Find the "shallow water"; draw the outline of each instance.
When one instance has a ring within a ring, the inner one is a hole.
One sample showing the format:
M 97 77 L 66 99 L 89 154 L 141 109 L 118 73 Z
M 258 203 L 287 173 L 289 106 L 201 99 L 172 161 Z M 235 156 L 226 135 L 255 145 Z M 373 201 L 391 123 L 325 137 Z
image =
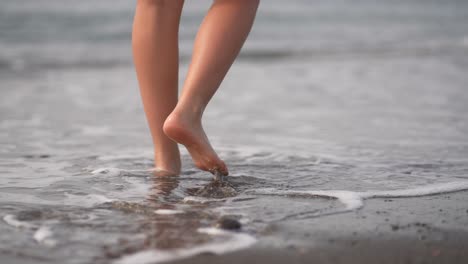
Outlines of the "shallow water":
M 233 197 L 201 198 L 199 190 L 210 184 L 212 176 L 194 169 L 185 150 L 183 172 L 179 178 L 155 178 L 149 170 L 152 165 L 150 140 L 130 59 L 129 34 L 133 6 L 127 1 L 76 2 L 64 4 L 58 0 L 0 2 L 0 79 L 0 217 L 0 253 L 38 262 L 61 263 L 129 263 L 180 258 L 207 251 L 222 253 L 264 242 L 262 234 L 272 223 L 312 219 L 338 213 L 345 219 L 347 211 L 365 206 L 367 199 L 425 195 L 464 190 L 468 181 L 468 96 L 466 89 L 468 64 L 468 7 L 465 1 L 396 1 L 388 4 L 371 1 L 331 1 L 264 1 L 254 30 L 244 50 L 206 112 L 205 125 L 213 144 L 230 168 L 231 176 L 228 181 L 238 194 Z M 181 32 L 181 82 L 186 71 L 193 35 L 208 1 L 187 2 Z M 217 221 L 222 215 L 231 215 L 244 225 L 241 233 L 212 231 Z

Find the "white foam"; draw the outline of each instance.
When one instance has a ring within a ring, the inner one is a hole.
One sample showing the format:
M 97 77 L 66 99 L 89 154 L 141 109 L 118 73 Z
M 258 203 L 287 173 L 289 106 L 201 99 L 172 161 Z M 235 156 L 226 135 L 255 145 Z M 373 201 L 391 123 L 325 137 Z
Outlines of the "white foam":
M 47 246 L 54 247 L 57 243 L 57 241 L 52 238 L 53 236 L 52 230 L 47 226 L 42 226 L 34 233 L 33 238 L 39 243 Z
M 381 191 L 372 191 L 360 193 L 363 198 L 387 198 L 410 197 L 415 197 L 431 195 L 461 191 L 468 190 L 468 181 L 459 181 L 457 182 L 442 183 L 436 184 L 428 185 L 420 187 L 399 190 Z
M 346 210 L 353 210 L 361 208 L 364 205 L 362 197 L 357 193 L 349 191 L 335 191 L 331 192 L 316 192 L 316 195 L 320 195 L 324 196 L 335 197 L 346 206 Z
M 250 247 L 257 241 L 253 236 L 243 233 L 236 233 L 222 230 L 215 228 L 200 228 L 198 232 L 209 234 L 215 236 L 221 236 L 227 240 L 220 242 L 214 242 L 202 244 L 194 247 L 184 249 L 162 250 L 146 250 L 125 256 L 113 262 L 113 264 L 132 264 L 136 263 L 143 264 L 158 263 L 177 260 L 186 258 L 203 253 L 222 254 Z
M 394 190 L 381 190 L 361 192 L 357 192 L 342 190 L 322 190 L 314 191 L 305 190 L 301 191 L 291 190 L 262 189 L 249 191 L 251 193 L 267 195 L 291 195 L 314 196 L 333 198 L 335 198 L 345 205 L 345 211 L 357 210 L 364 206 L 364 200 L 374 198 L 392 198 L 417 197 L 468 190 L 468 181 L 460 181 L 458 182 L 441 183 L 406 189 Z
M 3 217 L 3 220 L 9 225 L 17 228 L 34 229 L 32 230 L 37 229 L 34 234 L 33 236 L 34 240 L 41 244 L 52 247 L 56 245 L 57 241 L 52 238 L 53 234 L 50 228 L 46 226 L 42 226 L 38 228 L 38 226 L 27 222 L 18 220 L 16 216 L 14 215 L 8 214 Z
M 170 215 L 183 213 L 183 211 L 179 210 L 163 209 L 158 209 L 154 211 L 154 213 L 162 215 Z
M 216 236 L 217 235 L 230 235 L 234 233 L 219 228 L 211 227 L 207 227 L 205 228 L 199 228 L 196 230 L 200 233 L 203 233 Z
M 187 203 L 203 203 L 201 204 L 212 202 L 224 201 L 227 199 L 221 198 L 207 198 L 195 196 L 186 196 L 188 197 L 184 197 L 183 202 Z
M 30 223 L 18 220 L 16 216 L 14 215 L 8 214 L 3 217 L 3 220 L 9 225 L 18 228 L 23 228 L 32 229 L 37 228 L 36 226 Z
M 122 170 L 117 168 L 99 168 L 92 171 L 91 170 L 91 174 L 95 175 L 104 174 L 113 177 L 120 176 L 120 175 L 122 172 Z

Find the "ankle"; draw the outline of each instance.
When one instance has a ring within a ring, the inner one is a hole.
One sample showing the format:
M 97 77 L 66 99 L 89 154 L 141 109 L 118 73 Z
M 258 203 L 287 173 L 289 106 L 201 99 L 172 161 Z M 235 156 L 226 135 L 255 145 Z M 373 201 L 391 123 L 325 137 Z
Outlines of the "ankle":
M 201 121 L 202 113 L 194 111 L 190 111 L 189 109 L 180 109 L 176 108 L 168 117 L 164 125 L 176 124 L 179 125 L 189 124 L 192 125 L 196 124 L 201 123 Z
M 176 115 L 185 119 L 194 120 L 201 120 L 205 108 L 202 103 L 197 103 L 195 99 L 190 101 L 191 102 L 185 102 L 182 98 L 177 104 L 175 108 L 172 113 Z
M 170 146 L 162 149 L 160 148 L 154 148 L 154 165 L 156 169 L 170 172 L 175 175 L 179 175 L 181 168 L 181 164 L 180 153 L 176 142 L 171 142 L 174 143 Z
M 180 174 L 181 168 L 181 164 L 180 159 L 173 160 L 167 161 L 169 160 L 159 159 L 156 156 L 154 160 L 154 165 L 156 170 L 161 171 L 167 172 L 167 174 L 178 175 Z

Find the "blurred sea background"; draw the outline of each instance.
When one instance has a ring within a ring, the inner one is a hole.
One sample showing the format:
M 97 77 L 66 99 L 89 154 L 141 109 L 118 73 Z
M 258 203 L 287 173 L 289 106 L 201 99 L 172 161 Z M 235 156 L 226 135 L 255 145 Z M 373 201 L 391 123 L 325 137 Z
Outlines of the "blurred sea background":
M 146 171 L 152 166 L 151 142 L 141 104 L 131 57 L 131 27 L 135 2 L 125 0 L 76 1 L 40 0 L 2 1 L 0 7 L 0 214 L 0 254 L 29 263 L 126 263 L 125 256 L 155 248 L 168 259 L 186 254 L 178 250 L 216 244 L 218 252 L 225 252 L 258 239 L 259 244 L 284 246 L 282 234 L 264 235 L 272 223 L 284 221 L 305 225 L 312 219 L 343 207 L 339 202 L 320 199 L 293 200 L 289 198 L 255 195 L 251 190 L 346 190 L 358 192 L 370 190 L 399 190 L 468 180 L 468 1 L 460 0 L 356 0 L 262 0 L 254 28 L 242 52 L 206 111 L 204 124 L 215 148 L 230 168 L 233 186 L 240 192 L 236 198 L 208 200 L 194 197 L 191 190 L 208 184 L 212 176 L 195 169 L 185 151 L 183 173 L 178 179 L 161 182 Z M 211 1 L 187 0 L 184 9 L 180 32 L 181 84 L 189 62 L 194 35 Z M 199 229 L 211 226 L 218 217 L 227 214 L 236 216 L 245 226 L 245 233 L 214 235 Z M 163 212 L 179 213 L 178 217 L 168 216 Z

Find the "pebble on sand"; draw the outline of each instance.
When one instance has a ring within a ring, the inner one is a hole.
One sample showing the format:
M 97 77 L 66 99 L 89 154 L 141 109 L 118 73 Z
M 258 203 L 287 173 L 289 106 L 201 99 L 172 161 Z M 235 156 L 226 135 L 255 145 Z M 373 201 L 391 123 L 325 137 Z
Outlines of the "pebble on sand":
M 223 216 L 217 222 L 216 227 L 227 230 L 240 230 L 242 226 L 240 222 L 234 218 Z

